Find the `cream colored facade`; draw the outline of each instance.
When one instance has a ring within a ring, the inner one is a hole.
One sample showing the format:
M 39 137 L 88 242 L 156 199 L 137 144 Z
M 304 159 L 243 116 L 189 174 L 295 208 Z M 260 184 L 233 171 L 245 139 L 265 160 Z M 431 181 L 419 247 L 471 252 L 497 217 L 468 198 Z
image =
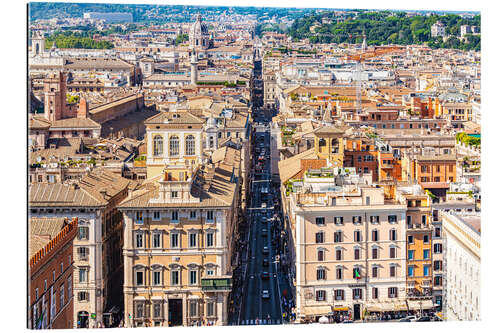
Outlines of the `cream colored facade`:
M 334 178 L 311 177 L 305 176 L 303 190 L 290 195 L 290 217 L 295 225 L 296 279 L 297 319 L 313 319 L 331 312 L 349 310 L 353 316 L 361 318 L 365 310 L 372 311 L 403 309 L 405 297 L 406 272 L 406 233 L 405 222 L 406 206 L 385 200 L 383 189 L 370 186 L 371 177 L 359 177 L 353 174 Z M 359 271 L 359 278 L 355 277 L 354 269 Z
M 124 216 L 124 289 L 125 323 L 126 327 L 151 326 L 190 326 L 202 322 L 206 324 L 227 325 L 227 309 L 228 295 L 231 290 L 232 264 L 235 230 L 237 223 L 240 203 L 241 155 L 239 150 L 228 147 L 219 148 L 212 153 L 210 162 L 201 163 L 201 123 L 191 114 L 178 112 L 179 116 L 170 118 L 180 123 L 157 134 L 158 126 L 165 121 L 159 118 L 148 120 L 152 132 L 147 136 L 148 154 L 148 178 L 158 177 L 144 184 L 142 188 L 130 195 L 119 207 Z M 163 166 L 155 161 L 155 134 L 170 138 L 174 135 L 182 138 L 184 129 L 199 127 L 194 134 L 196 151 L 193 157 L 180 154 L 179 158 L 162 157 Z M 172 117 L 170 113 L 162 116 Z

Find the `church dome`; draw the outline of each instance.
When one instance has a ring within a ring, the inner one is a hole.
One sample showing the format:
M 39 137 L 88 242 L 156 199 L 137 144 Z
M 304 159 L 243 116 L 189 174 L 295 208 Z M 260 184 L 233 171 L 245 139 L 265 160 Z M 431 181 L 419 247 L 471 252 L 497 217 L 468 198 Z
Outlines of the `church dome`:
M 208 35 L 208 29 L 206 25 L 206 24 L 201 21 L 201 16 L 199 13 L 196 17 L 196 21 L 193 24 L 190 29 L 190 36 L 195 36 Z

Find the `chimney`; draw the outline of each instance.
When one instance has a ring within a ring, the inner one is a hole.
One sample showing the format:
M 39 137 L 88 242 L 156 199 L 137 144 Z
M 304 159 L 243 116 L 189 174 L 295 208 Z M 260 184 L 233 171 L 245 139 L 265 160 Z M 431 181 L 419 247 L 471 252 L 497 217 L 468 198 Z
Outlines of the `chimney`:
M 82 97 L 80 100 L 77 112 L 77 118 L 85 119 L 88 118 L 88 104 L 86 100 Z

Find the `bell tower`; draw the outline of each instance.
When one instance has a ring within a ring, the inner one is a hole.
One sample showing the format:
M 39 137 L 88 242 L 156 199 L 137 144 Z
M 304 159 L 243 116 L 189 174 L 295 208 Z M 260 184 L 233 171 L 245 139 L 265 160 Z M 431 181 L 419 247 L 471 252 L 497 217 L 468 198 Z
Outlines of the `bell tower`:
M 45 52 L 45 39 L 40 33 L 36 32 L 33 34 L 32 41 L 31 57 L 37 56 L 42 56 Z

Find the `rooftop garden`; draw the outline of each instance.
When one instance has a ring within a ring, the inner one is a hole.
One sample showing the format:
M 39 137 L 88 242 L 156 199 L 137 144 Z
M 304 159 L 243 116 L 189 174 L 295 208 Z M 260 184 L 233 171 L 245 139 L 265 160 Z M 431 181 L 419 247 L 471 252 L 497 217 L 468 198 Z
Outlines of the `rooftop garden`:
M 292 137 L 293 135 L 296 131 L 294 128 L 291 128 L 284 126 L 281 127 L 282 141 L 282 145 L 285 146 L 290 146 L 295 144 L 295 142 Z
M 476 137 L 469 135 L 464 132 L 461 132 L 456 134 L 456 141 L 459 142 L 463 143 L 470 146 L 479 147 L 481 146 L 481 139 L 480 137 Z

